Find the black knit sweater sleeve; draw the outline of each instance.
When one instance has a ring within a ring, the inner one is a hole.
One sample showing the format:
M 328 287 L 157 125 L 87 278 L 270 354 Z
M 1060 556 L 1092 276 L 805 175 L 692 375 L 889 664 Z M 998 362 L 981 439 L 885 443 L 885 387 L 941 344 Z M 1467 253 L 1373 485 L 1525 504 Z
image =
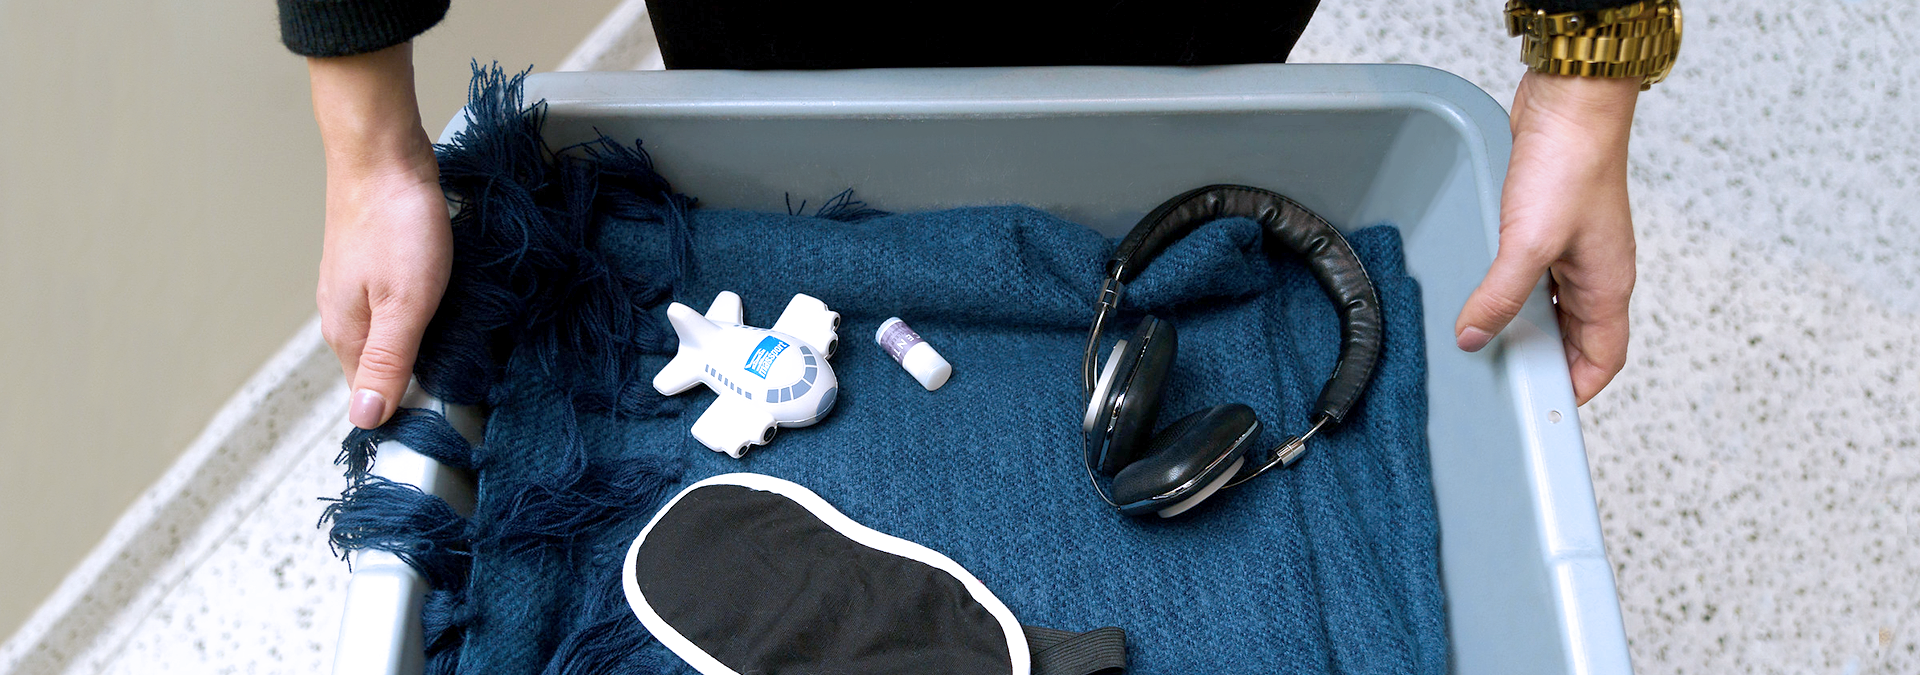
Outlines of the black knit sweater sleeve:
M 377 51 L 409 40 L 430 28 L 443 18 L 449 6 L 449 0 L 277 0 L 283 42 L 291 51 L 304 56 L 343 56 Z M 1636 0 L 1535 0 L 1534 6 L 1552 12 L 1584 10 L 1623 6 Z M 708 2 L 676 0 L 651 0 L 648 5 L 656 7 L 656 24 L 662 14 L 675 14 L 658 9 L 700 6 Z M 1296 0 L 1296 4 L 1310 13 L 1317 0 Z M 1282 57 L 1291 46 L 1291 40 L 1278 50 Z M 1296 27 L 1290 34 L 1296 36 L 1301 32 Z M 742 22 L 736 13 L 734 22 Z
M 292 51 L 303 56 L 326 57 L 352 55 L 376 51 L 402 43 L 424 32 L 443 18 L 449 6 L 449 0 L 277 0 L 283 43 Z

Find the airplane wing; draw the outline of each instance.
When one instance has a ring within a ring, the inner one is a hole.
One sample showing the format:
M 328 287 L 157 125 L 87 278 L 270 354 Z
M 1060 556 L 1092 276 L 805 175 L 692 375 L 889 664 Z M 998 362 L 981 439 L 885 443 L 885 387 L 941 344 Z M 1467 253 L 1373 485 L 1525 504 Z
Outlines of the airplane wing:
M 692 435 L 704 445 L 717 452 L 724 452 L 735 458 L 741 457 L 749 445 L 763 445 L 772 439 L 776 425 L 775 418 L 761 406 L 731 393 L 721 393 L 696 421 L 691 430 Z
M 675 302 L 669 306 L 668 316 L 680 343 L 675 356 L 654 376 L 653 383 L 656 390 L 665 395 L 679 394 L 701 383 L 702 372 L 705 367 L 704 356 L 700 349 L 703 344 L 712 344 L 720 329 L 688 306 Z
M 783 333 L 803 341 L 827 357 L 831 357 L 837 347 L 837 331 L 841 315 L 828 309 L 822 301 L 804 294 L 796 294 L 771 329 L 776 332 Z

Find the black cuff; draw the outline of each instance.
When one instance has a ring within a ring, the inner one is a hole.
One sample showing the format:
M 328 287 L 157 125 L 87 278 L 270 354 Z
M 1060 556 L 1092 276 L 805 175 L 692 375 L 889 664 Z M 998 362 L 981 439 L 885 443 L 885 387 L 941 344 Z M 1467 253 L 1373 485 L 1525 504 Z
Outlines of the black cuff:
M 313 57 L 345 56 L 376 51 L 402 43 L 426 31 L 443 18 L 449 6 L 449 0 L 277 0 L 283 44 L 296 54 Z

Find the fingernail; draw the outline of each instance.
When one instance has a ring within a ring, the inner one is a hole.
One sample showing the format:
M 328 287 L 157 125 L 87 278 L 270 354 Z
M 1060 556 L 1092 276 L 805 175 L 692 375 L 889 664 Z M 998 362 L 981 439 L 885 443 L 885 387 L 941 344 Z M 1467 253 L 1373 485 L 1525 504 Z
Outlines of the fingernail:
M 350 406 L 349 419 L 357 428 L 372 429 L 379 426 L 385 413 L 386 403 L 382 395 L 369 389 L 363 389 L 355 392 Z
M 1486 346 L 1494 336 L 1490 333 L 1475 327 L 1466 327 L 1457 337 L 1457 345 L 1459 349 L 1468 352 L 1477 352 Z

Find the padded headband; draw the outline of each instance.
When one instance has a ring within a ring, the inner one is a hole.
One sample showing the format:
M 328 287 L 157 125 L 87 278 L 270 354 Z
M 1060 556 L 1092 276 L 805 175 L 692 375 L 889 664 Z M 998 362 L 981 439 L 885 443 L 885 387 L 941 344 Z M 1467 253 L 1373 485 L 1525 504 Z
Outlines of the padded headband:
M 1163 250 L 1202 225 L 1225 217 L 1245 217 L 1260 223 L 1269 256 L 1284 248 L 1303 259 L 1333 302 L 1341 322 L 1342 342 L 1339 359 L 1315 406 L 1315 414 L 1337 425 L 1359 398 L 1377 362 L 1383 339 L 1383 318 L 1378 297 L 1363 266 L 1342 235 L 1321 217 L 1279 193 L 1253 187 L 1234 185 L 1210 185 L 1177 196 L 1153 210 L 1121 241 L 1108 267 L 1108 277 L 1123 284 L 1131 282 Z

